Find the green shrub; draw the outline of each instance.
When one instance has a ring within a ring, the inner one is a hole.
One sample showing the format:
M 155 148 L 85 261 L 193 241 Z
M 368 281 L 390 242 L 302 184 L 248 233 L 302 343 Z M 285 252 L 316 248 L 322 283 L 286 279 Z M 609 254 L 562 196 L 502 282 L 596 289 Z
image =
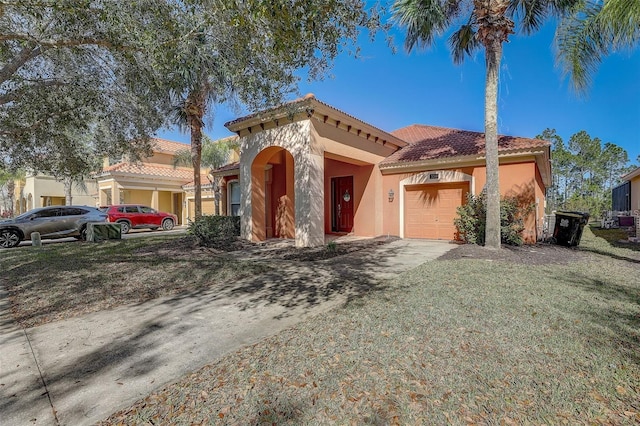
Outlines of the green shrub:
M 484 191 L 477 196 L 470 194 L 467 197 L 467 203 L 457 208 L 458 217 L 454 221 L 459 233 L 461 239 L 467 243 L 473 244 L 484 245 L 485 240 L 486 218 L 486 196 Z M 509 197 L 504 197 L 501 201 L 501 237 L 502 243 L 512 245 L 519 245 L 523 244 L 522 233 L 524 229 L 524 219 L 533 209 L 536 205 L 532 204 L 523 207 L 517 198 Z
M 187 233 L 194 236 L 197 240 L 199 245 L 210 246 L 224 243 L 228 243 L 236 239 L 240 234 L 240 216 L 234 216 L 205 215 L 193 221 L 189 221 Z

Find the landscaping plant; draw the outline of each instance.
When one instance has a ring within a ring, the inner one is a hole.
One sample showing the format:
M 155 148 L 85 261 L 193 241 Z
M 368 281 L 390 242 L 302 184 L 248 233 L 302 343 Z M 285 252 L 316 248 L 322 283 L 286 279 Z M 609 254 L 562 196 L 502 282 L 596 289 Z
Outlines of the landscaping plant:
M 187 233 L 196 237 L 199 245 L 208 246 L 234 241 L 240 234 L 240 216 L 229 216 L 207 215 L 196 218 L 194 221 L 189 221 Z
M 485 241 L 486 217 L 486 195 L 484 191 L 478 195 L 468 194 L 467 199 L 467 203 L 457 208 L 458 217 L 453 221 L 456 226 L 463 241 L 470 244 L 484 245 Z M 519 245 L 523 244 L 522 233 L 524 229 L 524 218 L 534 209 L 534 204 L 523 206 L 521 202 L 515 197 L 503 197 L 500 204 L 501 234 L 501 242 L 505 244 L 514 245 Z

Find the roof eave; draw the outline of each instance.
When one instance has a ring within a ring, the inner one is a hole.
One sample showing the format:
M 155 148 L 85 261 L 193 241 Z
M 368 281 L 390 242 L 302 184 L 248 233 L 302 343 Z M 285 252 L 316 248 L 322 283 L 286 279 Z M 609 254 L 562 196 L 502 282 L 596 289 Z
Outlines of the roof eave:
M 447 157 L 426 160 L 406 162 L 407 161 L 383 164 L 379 164 L 379 168 L 382 174 L 390 174 L 406 172 L 412 172 L 428 168 L 447 166 L 448 167 L 459 167 L 476 165 L 486 162 L 486 156 L 484 155 L 474 155 Z M 537 159 L 541 157 L 547 159 L 546 164 L 548 164 L 548 157 L 549 147 L 545 146 L 538 149 L 523 149 L 504 151 L 499 153 L 499 159 L 516 159 L 519 157 L 524 157 L 533 156 Z M 547 186 L 551 185 L 550 167 L 542 167 L 545 163 L 543 159 L 543 164 L 537 161 L 540 172 L 543 179 L 543 183 Z
M 326 123 L 329 118 L 345 127 L 347 131 L 361 136 L 370 135 L 377 140 L 394 146 L 396 150 L 409 145 L 407 142 L 391 134 L 318 100 L 311 95 L 307 95 L 305 98 L 271 109 L 225 123 L 227 129 L 239 135 L 242 130 L 251 129 L 256 126 L 260 126 L 263 131 L 265 124 L 275 122 L 278 127 L 280 120 L 295 121 L 313 118 L 318 121 Z
M 626 174 L 621 177 L 622 180 L 629 181 L 635 178 L 636 177 L 640 176 L 640 167 L 637 168 L 629 173 Z

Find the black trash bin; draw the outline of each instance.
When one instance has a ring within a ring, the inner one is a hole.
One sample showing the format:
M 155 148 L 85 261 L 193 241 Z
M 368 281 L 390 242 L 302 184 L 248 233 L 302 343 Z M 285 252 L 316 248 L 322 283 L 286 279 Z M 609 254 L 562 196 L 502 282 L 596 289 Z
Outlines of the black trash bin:
M 570 247 L 579 245 L 584 226 L 588 223 L 589 217 L 589 213 L 579 212 L 573 212 L 557 211 L 556 214 L 555 227 L 553 235 L 556 244 Z

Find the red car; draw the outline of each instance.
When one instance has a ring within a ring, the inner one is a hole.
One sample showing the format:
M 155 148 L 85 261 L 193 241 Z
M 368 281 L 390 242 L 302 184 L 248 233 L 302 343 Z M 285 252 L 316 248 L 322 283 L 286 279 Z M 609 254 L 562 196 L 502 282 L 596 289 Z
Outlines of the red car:
M 121 233 L 126 234 L 131 229 L 149 228 L 153 230 L 160 228 L 167 231 L 172 229 L 178 222 L 177 216 L 171 213 L 159 212 L 147 206 L 132 204 L 114 205 L 101 207 L 98 209 L 108 214 L 108 222 L 117 223 L 121 224 Z

